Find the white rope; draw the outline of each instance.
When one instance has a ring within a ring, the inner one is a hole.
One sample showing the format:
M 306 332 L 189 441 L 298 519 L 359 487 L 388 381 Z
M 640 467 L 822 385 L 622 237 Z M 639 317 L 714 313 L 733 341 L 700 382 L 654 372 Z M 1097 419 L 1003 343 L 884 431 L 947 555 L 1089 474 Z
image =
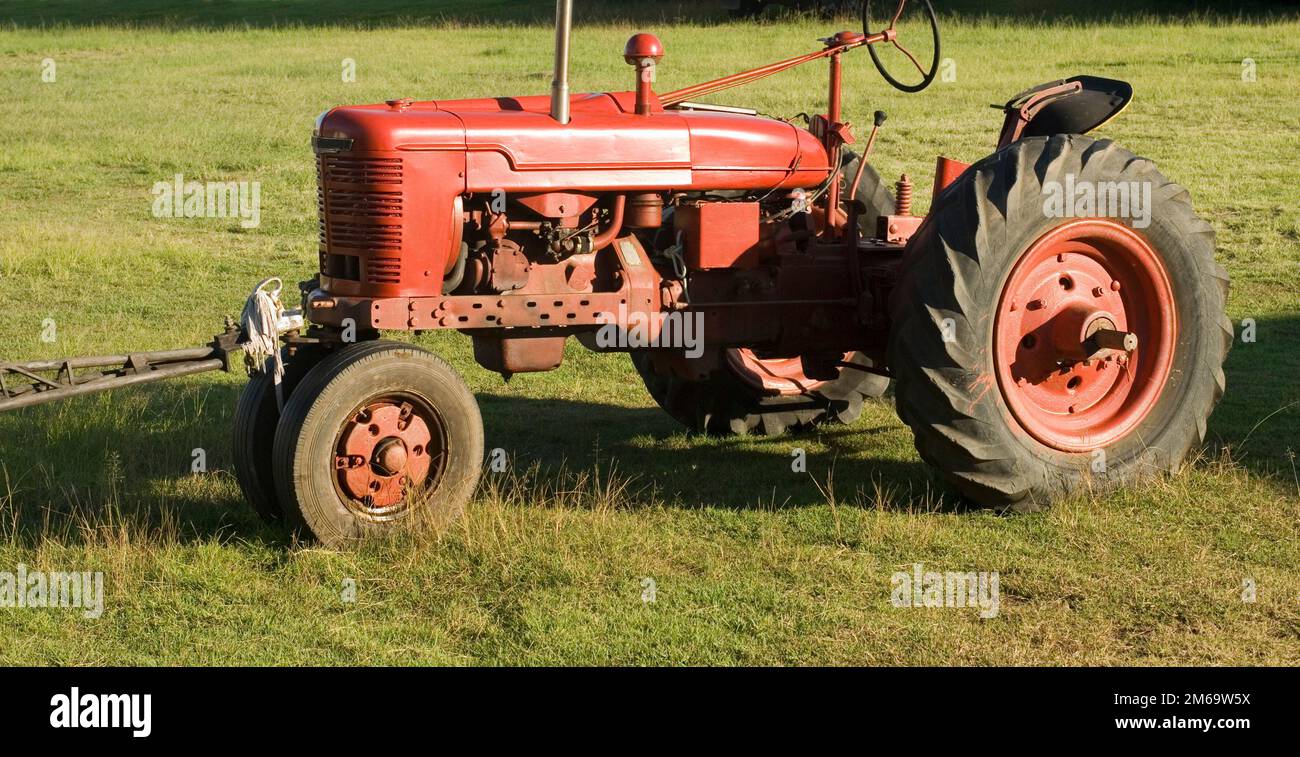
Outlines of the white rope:
M 281 383 L 284 371 L 283 361 L 278 343 L 280 321 L 285 312 L 279 297 L 283 284 L 279 277 L 271 277 L 258 284 L 247 300 L 240 319 L 244 340 L 242 345 L 252 370 L 260 373 L 265 371 L 269 359 L 273 366 L 273 377 L 278 404 L 282 406 L 283 398 Z M 265 288 L 273 284 L 274 288 L 270 292 Z

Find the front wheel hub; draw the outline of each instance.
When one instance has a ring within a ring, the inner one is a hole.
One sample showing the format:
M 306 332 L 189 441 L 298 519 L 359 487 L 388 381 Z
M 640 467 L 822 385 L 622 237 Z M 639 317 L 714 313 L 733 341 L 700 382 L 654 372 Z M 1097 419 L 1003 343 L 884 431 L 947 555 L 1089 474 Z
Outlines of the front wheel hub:
M 402 503 L 407 490 L 422 486 L 429 477 L 432 460 L 429 450 L 432 434 L 426 421 L 411 403 L 395 399 L 382 399 L 368 404 L 350 417 L 342 431 L 335 460 L 339 490 L 351 499 L 371 509 L 391 508 Z
M 1176 331 L 1176 312 L 1168 275 L 1157 253 L 1140 234 L 1114 221 L 1089 219 L 1068 222 L 1044 234 L 1023 253 L 1004 285 L 995 321 L 994 344 L 998 385 L 1011 413 L 1026 432 L 1045 445 L 1070 453 L 1098 449 L 1130 433 L 1155 405 L 1169 375 Z

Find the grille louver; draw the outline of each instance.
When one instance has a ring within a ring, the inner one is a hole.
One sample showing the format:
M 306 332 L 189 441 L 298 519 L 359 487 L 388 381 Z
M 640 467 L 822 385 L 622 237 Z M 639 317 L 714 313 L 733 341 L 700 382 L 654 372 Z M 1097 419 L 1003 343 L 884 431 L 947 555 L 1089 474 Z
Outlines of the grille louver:
M 367 282 L 377 284 L 401 283 L 402 222 L 404 198 L 402 189 L 403 167 L 401 158 L 364 158 L 323 155 L 318 158 L 318 207 L 322 248 L 326 259 L 336 256 L 353 255 L 359 258 Z M 328 266 L 323 268 L 340 268 L 351 272 L 356 266 Z

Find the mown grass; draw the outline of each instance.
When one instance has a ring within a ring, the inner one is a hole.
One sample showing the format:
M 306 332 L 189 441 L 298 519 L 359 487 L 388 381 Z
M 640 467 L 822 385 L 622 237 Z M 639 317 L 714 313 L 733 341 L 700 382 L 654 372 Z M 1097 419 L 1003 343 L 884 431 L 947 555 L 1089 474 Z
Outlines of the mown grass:
M 1257 23 L 1026 25 L 999 18 L 946 24 L 945 47 L 958 76 L 916 97 L 887 90 L 865 57 L 848 61 L 849 117 L 864 123 L 876 107 L 891 114 L 875 155 L 882 174 L 912 173 L 925 197 L 934 154 L 982 157 L 995 141 L 999 114 L 986 106 L 1037 82 L 1085 71 L 1132 80 L 1138 99 L 1106 132 L 1184 183 L 1219 234 L 1220 257 L 1234 278 L 1230 316 L 1255 321 L 1257 341 L 1236 344 L 1228 365 L 1229 393 L 1210 423 L 1210 448 L 1183 476 L 1102 498 L 1084 494 L 1026 518 L 951 512 L 887 401 L 872 404 L 858 423 L 792 439 L 689 439 L 651 403 L 625 359 L 571 350 L 557 372 L 501 380 L 477 367 L 459 334 L 419 338 L 461 369 L 482 404 L 490 446 L 510 453 L 510 472 L 490 475 L 467 517 L 445 534 L 338 553 L 297 545 L 255 521 L 230 474 L 229 423 L 240 381 L 213 375 L 0 416 L 0 569 L 104 570 L 108 584 L 104 617 L 89 621 L 74 610 L 0 610 L 0 662 L 74 664 L 540 664 L 771 663 L 1024 664 L 1300 663 L 1300 430 L 1300 327 L 1296 148 L 1300 124 L 1300 23 Z M 544 26 L 513 26 L 508 39 L 490 25 L 230 29 L 197 25 L 35 28 L 21 2 L 0 6 L 19 26 L 0 33 L 0 75 L 9 116 L 0 158 L 0 356 L 8 360 L 204 343 L 263 275 L 309 278 L 315 254 L 314 173 L 306 141 L 314 115 L 337 102 L 543 92 L 549 78 L 550 31 Z M 828 24 L 803 17 L 721 26 L 710 20 L 653 25 L 668 47 L 658 86 L 672 88 L 806 49 Z M 934 570 L 999 570 L 1003 602 L 998 617 L 982 621 L 975 610 L 896 609 L 889 604 L 890 574 L 919 562 Z M 154 219 L 149 188 L 178 172 L 197 180 L 260 180 L 263 224 L 247 231 L 234 219 Z M 572 74 L 580 89 L 627 88 L 630 74 L 619 53 L 633 25 L 606 19 L 577 29 Z M 721 98 L 783 115 L 820 108 L 825 71 L 812 67 Z M 191 450 L 204 448 L 211 473 L 191 475 Z M 808 473 L 791 471 L 792 449 L 808 451 Z M 357 82 L 340 81 L 341 59 L 357 60 Z M 1242 82 L 1242 59 L 1255 60 L 1258 81 Z M 57 324 L 57 343 L 40 340 L 45 318 Z M 43 59 L 56 63 L 57 81 L 41 82 Z M 1257 601 L 1241 601 L 1245 578 L 1256 581 Z M 340 600 L 347 578 L 357 582 L 356 602 Z M 642 601 L 644 578 L 655 581 L 655 602 Z

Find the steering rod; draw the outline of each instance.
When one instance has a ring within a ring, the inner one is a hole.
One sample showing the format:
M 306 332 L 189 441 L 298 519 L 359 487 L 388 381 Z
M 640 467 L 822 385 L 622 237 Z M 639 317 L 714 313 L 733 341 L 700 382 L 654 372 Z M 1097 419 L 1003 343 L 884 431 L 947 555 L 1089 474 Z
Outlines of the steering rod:
M 868 36 L 852 32 L 842 32 L 834 37 L 823 40 L 826 45 L 823 49 L 760 67 L 666 93 L 660 96 L 661 103 L 665 107 L 760 80 L 808 62 L 840 54 L 867 45 L 894 41 L 897 36 L 896 29 L 890 28 Z

